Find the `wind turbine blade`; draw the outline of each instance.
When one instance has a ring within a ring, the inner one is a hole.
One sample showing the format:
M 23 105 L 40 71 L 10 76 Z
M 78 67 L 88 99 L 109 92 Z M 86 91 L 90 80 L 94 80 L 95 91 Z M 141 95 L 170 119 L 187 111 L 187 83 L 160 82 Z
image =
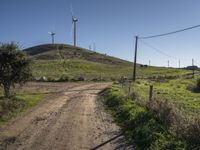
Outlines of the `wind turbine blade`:
M 52 27 L 52 32 L 55 33 L 55 24 L 53 24 Z
M 73 18 L 74 14 L 72 5 L 71 3 L 70 8 L 71 15 Z
M 72 25 L 74 22 L 74 17 L 72 15 Z

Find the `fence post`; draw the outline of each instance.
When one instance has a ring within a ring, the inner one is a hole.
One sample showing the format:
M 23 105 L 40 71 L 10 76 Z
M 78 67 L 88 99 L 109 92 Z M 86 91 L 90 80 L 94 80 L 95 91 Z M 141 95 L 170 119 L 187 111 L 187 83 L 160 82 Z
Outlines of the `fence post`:
M 129 87 L 128 92 L 128 96 L 130 96 L 131 88 L 131 81 L 129 81 Z
M 149 97 L 149 101 L 151 101 L 153 97 L 153 86 L 154 85 L 150 84 Z

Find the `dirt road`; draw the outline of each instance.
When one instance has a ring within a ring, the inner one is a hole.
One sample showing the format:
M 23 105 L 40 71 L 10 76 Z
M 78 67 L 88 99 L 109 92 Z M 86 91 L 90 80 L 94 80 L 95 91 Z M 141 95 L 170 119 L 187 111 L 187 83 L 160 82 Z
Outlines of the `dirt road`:
M 127 149 L 124 138 L 121 134 L 119 127 L 115 124 L 109 114 L 105 112 L 105 111 L 101 103 L 97 97 L 98 92 L 107 86 L 107 84 L 93 83 L 86 84 L 75 84 L 68 86 L 62 86 L 68 88 L 64 88 L 60 91 L 58 90 L 50 94 L 38 105 L 29 111 L 9 123 L 4 127 L 0 129 L 0 149 L 17 150 L 77 150 L 100 149 L 106 150 L 117 149 Z M 34 90 L 33 85 L 31 90 Z M 34 89 L 37 90 L 38 88 Z

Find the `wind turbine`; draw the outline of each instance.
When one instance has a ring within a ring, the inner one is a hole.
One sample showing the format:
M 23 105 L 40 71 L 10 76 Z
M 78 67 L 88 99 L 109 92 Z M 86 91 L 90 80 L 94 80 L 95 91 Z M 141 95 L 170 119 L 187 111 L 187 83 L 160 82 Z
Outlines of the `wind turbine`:
M 49 35 L 50 33 L 52 40 L 52 44 L 54 44 L 54 37 L 56 33 L 54 32 L 48 32 Z
M 73 30 L 73 34 L 74 38 L 73 36 L 74 40 L 74 46 L 76 46 L 76 23 L 78 22 L 78 18 L 74 16 L 73 10 L 71 5 L 71 9 L 72 21 Z

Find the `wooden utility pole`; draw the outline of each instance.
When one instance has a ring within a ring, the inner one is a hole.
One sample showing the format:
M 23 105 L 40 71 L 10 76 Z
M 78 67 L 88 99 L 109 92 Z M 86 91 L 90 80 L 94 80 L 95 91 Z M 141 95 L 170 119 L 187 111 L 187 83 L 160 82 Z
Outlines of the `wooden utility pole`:
M 134 61 L 133 74 L 133 83 L 136 79 L 136 70 L 137 56 L 137 50 L 138 40 L 138 36 L 136 36 L 135 39 L 135 52 Z
M 91 50 L 91 45 L 89 45 L 89 50 Z
M 93 51 L 96 51 L 96 46 L 94 42 L 93 45 Z
M 149 101 L 151 101 L 153 97 L 153 85 L 151 83 L 149 91 Z
M 194 79 L 194 59 L 192 59 L 192 73 Z

